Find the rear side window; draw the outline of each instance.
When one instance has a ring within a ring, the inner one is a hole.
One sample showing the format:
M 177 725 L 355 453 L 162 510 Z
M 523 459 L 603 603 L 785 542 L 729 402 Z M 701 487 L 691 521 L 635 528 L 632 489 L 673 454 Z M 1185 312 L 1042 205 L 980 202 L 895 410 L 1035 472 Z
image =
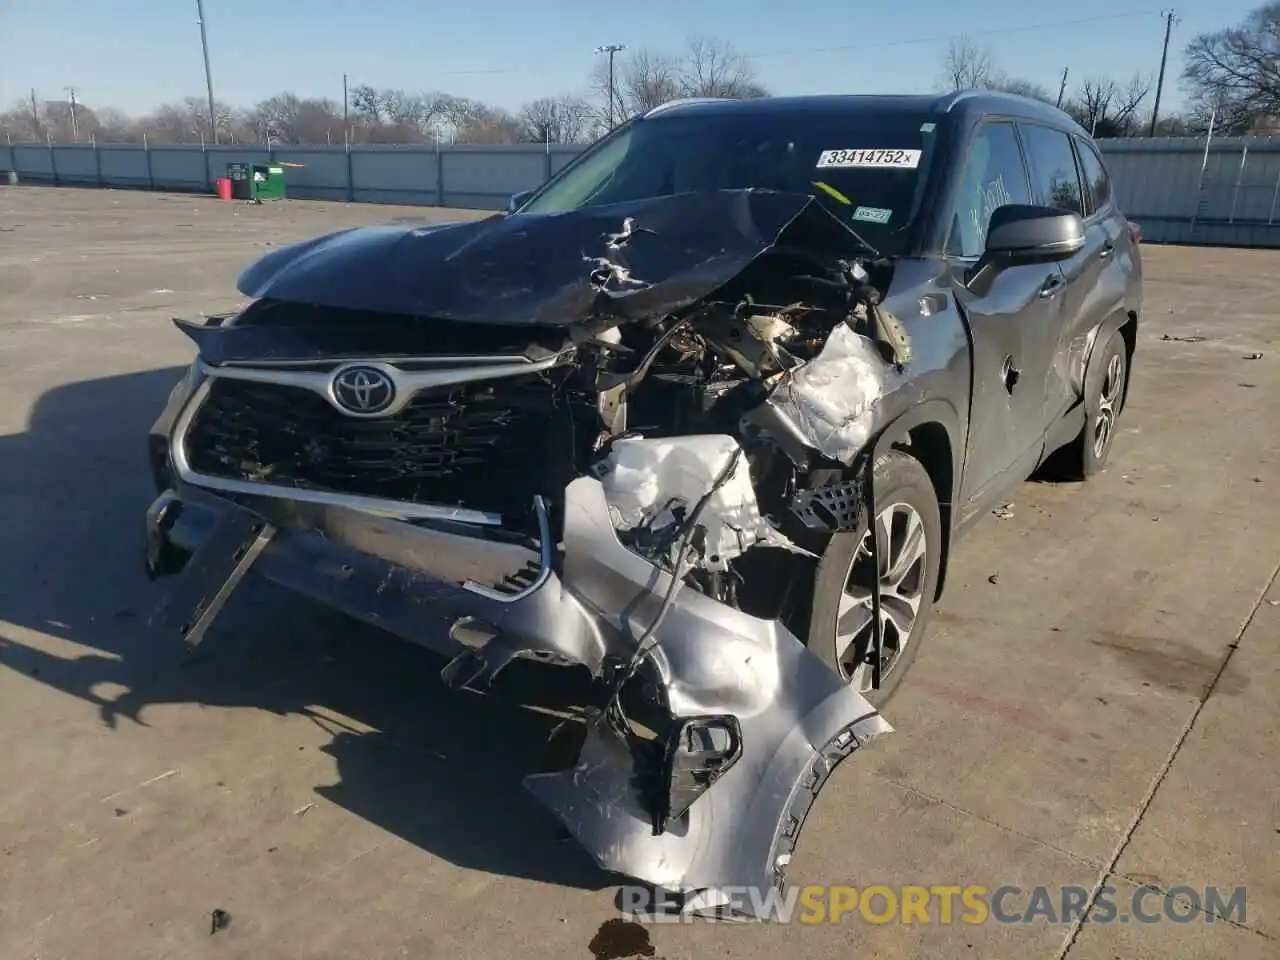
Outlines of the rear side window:
M 1083 215 L 1085 211 L 1079 178 L 1069 136 L 1061 131 L 1043 126 L 1025 124 L 1021 127 L 1028 154 L 1035 189 L 1042 203 Z
M 947 250 L 950 256 L 977 257 L 983 253 L 991 215 L 996 208 L 1008 204 L 1026 204 L 1031 202 L 1031 192 L 1015 129 L 1011 123 L 993 122 L 980 126 L 971 140 L 964 164 L 959 194 L 952 220 Z
M 1094 212 L 1103 209 L 1111 202 L 1111 185 L 1107 171 L 1095 147 L 1089 143 L 1077 138 L 1077 146 L 1084 178 L 1092 196 Z

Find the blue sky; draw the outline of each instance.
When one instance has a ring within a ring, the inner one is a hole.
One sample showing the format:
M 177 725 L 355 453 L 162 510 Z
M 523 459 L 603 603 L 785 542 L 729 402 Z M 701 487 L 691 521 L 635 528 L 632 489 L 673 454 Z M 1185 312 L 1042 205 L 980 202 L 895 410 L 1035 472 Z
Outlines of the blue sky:
M 512 108 L 532 98 L 585 88 L 595 46 L 606 43 L 675 50 L 693 33 L 731 41 L 750 59 L 762 82 L 774 93 L 861 92 L 925 92 L 935 88 L 948 36 L 965 33 L 989 47 L 1000 69 L 1055 89 L 1063 66 L 1071 70 L 1071 83 L 1103 71 L 1124 79 L 1137 70 L 1156 73 L 1163 30 L 1160 4 L 1142 0 L 1084 0 L 1040 6 L 1013 0 L 892 0 L 881 5 L 847 0 L 775 0 L 757 5 L 726 0 L 650 0 L 602 5 L 581 0 L 496 0 L 443 3 L 407 0 L 204 0 L 217 99 L 241 106 L 283 90 L 341 101 L 344 70 L 352 83 L 417 90 L 441 90 Z M 195 0 L 0 0 L 0 110 L 35 90 L 41 99 L 64 99 L 69 84 L 89 107 L 112 105 L 139 114 L 159 102 L 205 93 Z M 1260 0 L 1195 0 L 1174 30 L 1165 97 L 1171 108 L 1180 104 L 1181 49 L 1195 34 L 1239 22 Z

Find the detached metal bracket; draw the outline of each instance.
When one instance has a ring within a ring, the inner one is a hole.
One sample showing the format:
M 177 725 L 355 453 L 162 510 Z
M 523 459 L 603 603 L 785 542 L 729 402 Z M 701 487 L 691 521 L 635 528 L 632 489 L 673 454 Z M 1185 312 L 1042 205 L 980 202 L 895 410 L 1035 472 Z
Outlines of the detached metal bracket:
M 234 591 L 269 544 L 278 530 L 275 526 L 252 514 L 236 510 L 225 514 L 193 555 L 180 575 L 173 589 L 152 616 L 150 622 L 153 627 L 175 630 L 190 650 L 199 645 Z

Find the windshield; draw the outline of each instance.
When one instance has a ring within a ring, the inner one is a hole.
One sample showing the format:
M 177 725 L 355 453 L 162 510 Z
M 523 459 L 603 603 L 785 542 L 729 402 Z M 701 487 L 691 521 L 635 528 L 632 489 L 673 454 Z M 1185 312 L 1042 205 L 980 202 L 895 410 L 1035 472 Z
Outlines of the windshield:
M 809 194 L 885 255 L 900 254 L 916 214 L 924 182 L 932 161 L 936 134 L 934 122 L 927 113 L 850 112 L 843 114 L 743 114 L 732 110 L 706 115 L 671 115 L 633 121 L 593 148 L 521 209 L 520 213 L 541 214 L 696 191 L 756 188 Z

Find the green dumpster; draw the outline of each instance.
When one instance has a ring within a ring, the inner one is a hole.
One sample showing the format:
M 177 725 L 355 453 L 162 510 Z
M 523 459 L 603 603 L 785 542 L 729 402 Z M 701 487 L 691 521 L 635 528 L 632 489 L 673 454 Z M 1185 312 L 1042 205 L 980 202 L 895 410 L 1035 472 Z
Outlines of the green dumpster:
M 286 199 L 286 192 L 284 170 L 280 164 L 236 163 L 228 163 L 226 176 L 231 182 L 232 198 L 260 202 L 264 200 Z

